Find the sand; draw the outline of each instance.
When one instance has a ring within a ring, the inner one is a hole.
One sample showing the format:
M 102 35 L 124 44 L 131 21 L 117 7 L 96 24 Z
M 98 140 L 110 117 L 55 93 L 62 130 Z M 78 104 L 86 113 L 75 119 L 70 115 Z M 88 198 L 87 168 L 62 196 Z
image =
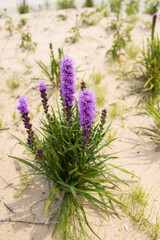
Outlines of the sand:
M 41 72 L 34 60 L 41 60 L 49 65 L 49 43 L 52 42 L 55 54 L 57 56 L 57 49 L 63 46 L 65 54 L 71 56 L 82 71 L 77 73 L 79 82 L 82 78 L 87 82 L 91 89 L 94 89 L 93 83 L 89 78 L 90 73 L 95 69 L 95 71 L 100 71 L 104 74 L 104 78 L 100 84 L 101 90 L 105 91 L 105 100 L 103 105 L 98 107 L 98 113 L 104 108 L 109 109 L 111 104 L 119 102 L 128 108 L 133 108 L 132 110 L 122 114 L 123 120 L 118 116 L 111 118 L 108 116 L 107 122 L 112 121 L 112 131 L 117 131 L 116 135 L 118 138 L 112 145 L 112 149 L 106 149 L 106 151 L 113 152 L 121 151 L 114 163 L 122 166 L 128 170 L 141 177 L 140 181 L 145 190 L 151 189 L 159 195 L 160 191 L 159 185 L 160 181 L 160 160 L 159 153 L 156 149 L 154 144 L 148 143 L 151 138 L 133 127 L 140 126 L 153 126 L 152 120 L 146 116 L 140 115 L 137 109 L 134 108 L 140 99 L 140 95 L 127 96 L 135 84 L 131 81 L 124 81 L 119 78 L 121 68 L 116 64 L 110 64 L 109 57 L 105 58 L 105 52 L 111 47 L 113 38 L 113 32 L 106 32 L 105 28 L 108 22 L 114 18 L 112 14 L 107 18 L 103 18 L 97 25 L 88 27 L 81 26 L 80 19 L 80 14 L 82 10 L 62 10 L 58 12 L 54 11 L 49 12 L 45 11 L 23 15 L 28 21 L 29 31 L 32 35 L 33 41 L 37 43 L 35 53 L 24 50 L 19 47 L 20 43 L 20 33 L 14 30 L 11 37 L 5 29 L 5 19 L 0 20 L 0 86 L 0 117 L 2 120 L 2 128 L 0 131 L 0 220 L 10 218 L 16 220 L 35 221 L 40 222 L 49 220 L 41 215 L 43 211 L 48 192 L 48 186 L 43 178 L 37 177 L 34 178 L 34 184 L 30 184 L 24 192 L 18 199 L 14 198 L 20 183 L 20 175 L 28 170 L 28 168 L 8 157 L 9 154 L 20 157 L 25 157 L 25 151 L 10 134 L 11 133 L 25 140 L 26 136 L 24 128 L 17 112 L 16 119 L 12 119 L 14 114 L 18 95 L 25 95 L 29 100 L 29 107 L 33 115 L 32 122 L 36 128 L 39 124 L 40 117 L 44 115 L 41 107 L 40 113 L 37 113 L 36 108 L 40 102 L 38 87 L 38 83 L 30 78 L 41 77 Z M 134 225 L 122 210 L 118 210 L 120 214 L 121 219 L 111 215 L 110 220 L 93 210 L 88 210 L 88 217 L 91 224 L 103 240 L 137 240 L 150 239 L 145 232 Z M 0 240 L 47 240 L 51 239 L 52 227 L 20 223 L 0 223 Z M 151 21 L 151 17 L 146 15 L 141 15 L 139 20 L 132 32 L 132 37 L 133 41 L 138 47 L 142 47 L 143 43 L 150 34 L 150 30 L 145 30 L 143 21 Z M 80 33 L 81 37 L 77 43 L 73 44 L 64 42 L 65 38 L 69 35 L 68 31 L 75 26 L 76 13 L 79 17 Z M 14 90 L 9 89 L 6 83 L 6 79 L 10 78 L 15 72 L 19 75 L 20 81 L 20 87 Z M 120 176 L 130 183 L 137 181 L 125 174 L 120 174 Z M 56 16 L 61 13 L 67 15 L 67 21 L 60 21 Z M 14 24 L 17 27 L 21 16 L 17 16 L 12 19 Z M 50 99 L 50 105 L 55 106 L 55 91 Z M 160 199 L 156 199 L 158 206 L 160 203 Z M 127 224 L 128 231 L 123 228 Z M 137 147 L 133 148 L 136 144 L 140 144 Z M 12 213 L 6 206 L 13 210 Z M 48 91 L 52 92 L 51 86 Z M 156 29 L 158 30 L 159 21 Z M 26 66 L 32 66 L 30 69 Z M 91 237 L 88 239 L 95 239 Z

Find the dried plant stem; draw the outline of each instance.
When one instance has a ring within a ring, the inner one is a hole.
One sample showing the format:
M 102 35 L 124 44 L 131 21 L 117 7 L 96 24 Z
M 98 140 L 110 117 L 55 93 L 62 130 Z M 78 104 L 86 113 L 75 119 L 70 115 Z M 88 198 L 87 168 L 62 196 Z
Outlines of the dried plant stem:
M 0 223 L 6 222 L 21 223 L 27 224 L 42 225 L 50 225 L 54 223 L 49 222 L 48 223 L 44 222 L 36 222 L 21 220 L 13 220 L 9 218 L 10 219 L 2 219 L 1 218 Z

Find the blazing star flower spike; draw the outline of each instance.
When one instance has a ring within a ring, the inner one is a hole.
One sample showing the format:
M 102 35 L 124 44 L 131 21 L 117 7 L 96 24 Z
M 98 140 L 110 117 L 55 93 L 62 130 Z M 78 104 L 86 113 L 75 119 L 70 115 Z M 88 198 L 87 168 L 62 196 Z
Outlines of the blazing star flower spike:
M 39 91 L 42 91 L 47 89 L 47 88 L 44 81 L 40 81 L 39 84 Z
M 86 130 L 87 126 L 92 126 L 92 123 L 95 119 L 95 115 L 96 109 L 95 111 L 96 103 L 96 97 L 94 93 L 95 92 L 90 92 L 86 87 L 84 90 L 80 92 L 79 99 L 79 105 L 80 121 L 80 125 L 82 125 L 82 129 Z
M 152 42 L 154 40 L 154 36 L 156 23 L 157 17 L 157 13 L 154 13 L 153 16 L 152 26 L 151 37 Z
M 48 104 L 48 100 L 46 90 L 47 88 L 44 81 L 40 81 L 39 84 L 39 90 L 41 94 L 42 102 L 44 110 L 44 111 L 49 118 L 48 109 L 49 105 Z
M 67 117 L 66 120 L 69 121 L 70 121 L 72 114 L 73 114 L 71 110 L 74 105 L 75 96 L 74 95 L 76 91 L 75 83 L 76 81 L 76 76 L 75 72 L 74 63 L 72 59 L 69 57 L 67 56 L 61 59 L 60 73 L 61 77 L 61 82 L 60 86 L 61 90 L 61 95 L 63 102 L 63 103 Z
M 20 113 L 23 120 L 24 126 L 26 128 L 28 135 L 27 142 L 29 147 L 33 150 L 35 150 L 36 146 L 36 144 L 34 136 L 34 131 L 32 129 L 32 124 L 30 122 L 30 117 L 28 117 L 28 115 L 30 111 L 28 109 L 28 105 L 27 98 L 23 96 L 21 96 L 18 98 L 19 104 L 17 108 L 16 108 Z
M 102 133 L 104 125 L 106 121 L 107 111 L 106 109 L 103 109 L 101 115 L 100 124 L 99 128 L 100 126 L 100 130 Z
M 28 105 L 27 98 L 23 96 L 21 96 L 18 98 L 19 104 L 19 106 L 15 108 L 20 112 L 21 115 L 26 114 L 30 112 L 27 108 L 28 108 Z
M 85 151 L 87 151 L 88 147 L 88 141 L 89 141 L 91 137 L 90 138 L 90 134 L 92 131 L 91 127 L 92 129 L 93 122 L 95 119 L 95 115 L 96 109 L 95 111 L 96 103 L 96 97 L 94 93 L 95 92 L 90 92 L 86 87 L 84 90 L 80 92 L 79 99 L 79 105 L 80 121 L 79 123 L 82 127 L 82 131 L 84 136 L 83 140 L 85 141 L 83 143 Z

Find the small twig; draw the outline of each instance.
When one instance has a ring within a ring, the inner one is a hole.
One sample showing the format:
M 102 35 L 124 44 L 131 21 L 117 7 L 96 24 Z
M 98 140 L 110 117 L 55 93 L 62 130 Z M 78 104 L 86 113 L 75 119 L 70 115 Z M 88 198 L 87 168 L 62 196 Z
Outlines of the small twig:
M 0 128 L 0 131 L 9 130 L 11 128 Z
M 50 225 L 53 223 L 49 222 L 48 223 L 44 222 L 36 222 L 21 220 L 13 220 L 9 218 L 10 219 L 1 219 L 0 221 L 1 223 L 6 222 L 21 223 L 31 224 L 38 225 Z
M 13 213 L 16 214 L 6 203 L 3 203 L 8 210 Z
M 9 184 L 2 189 L 5 189 L 13 185 L 13 183 L 11 183 Z

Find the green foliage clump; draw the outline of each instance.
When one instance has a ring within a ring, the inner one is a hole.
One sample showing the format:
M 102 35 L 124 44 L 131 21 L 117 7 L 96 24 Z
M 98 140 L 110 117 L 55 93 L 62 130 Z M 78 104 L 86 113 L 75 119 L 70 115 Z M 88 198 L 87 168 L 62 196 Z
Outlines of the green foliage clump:
M 148 131 L 153 134 L 152 137 L 153 141 L 159 145 L 160 141 L 160 108 L 158 100 L 157 101 L 157 106 L 153 106 L 155 105 L 150 101 L 149 103 L 145 102 L 146 107 L 139 108 L 143 110 L 143 114 L 144 114 L 152 118 L 155 124 L 155 127 L 150 128 L 142 127 L 144 129 Z
M 25 4 L 22 4 L 18 5 L 18 10 L 19 14 L 24 14 L 29 12 L 29 5 L 27 4 L 23 5 Z
M 108 31 L 109 30 L 113 31 L 111 30 L 116 30 L 120 27 L 118 26 L 121 26 L 121 23 L 117 23 L 117 21 L 116 20 L 112 20 L 108 25 L 105 30 Z
M 63 49 L 58 48 L 58 59 L 56 59 L 54 54 L 52 45 L 50 42 L 50 65 L 49 67 L 41 61 L 36 61 L 36 62 L 42 71 L 42 72 L 47 78 L 47 80 L 49 80 L 53 86 L 59 86 L 60 82 L 60 74 L 59 70 L 61 62 L 60 61 L 63 56 L 64 56 Z M 34 78 L 34 80 L 46 80 L 43 78 Z
M 65 39 L 66 42 L 68 42 L 68 41 L 74 44 L 74 43 L 78 42 L 80 37 L 81 37 L 80 34 L 80 30 L 78 26 L 78 14 L 76 17 L 76 22 L 75 27 L 73 27 L 67 32 L 71 33 L 71 36 L 70 36 L 66 38 Z
M 102 13 L 104 17 L 108 17 L 109 13 L 108 15 L 108 6 L 106 3 L 105 4 L 103 0 L 99 6 L 97 6 L 96 11 L 97 12 L 101 12 Z
M 118 167 L 108 161 L 116 158 L 112 155 L 101 151 L 106 147 L 115 139 L 110 138 L 109 141 L 105 142 L 105 137 L 107 133 L 109 133 L 111 124 L 105 127 L 106 115 L 106 109 L 102 111 L 100 122 L 93 122 L 89 127 L 90 137 L 85 143 L 84 134 L 84 130 L 80 124 L 79 120 L 80 114 L 77 100 L 74 101 L 71 118 L 66 118 L 66 108 L 64 104 L 64 100 L 62 96 L 63 88 L 61 90 L 61 108 L 59 105 L 57 100 L 57 113 L 53 110 L 49 113 L 45 110 L 48 109 L 48 104 L 46 98 L 46 87 L 42 82 L 43 90 L 40 90 L 46 115 L 46 119 L 41 121 L 42 127 L 38 131 L 38 135 L 32 131 L 34 135 L 31 146 L 29 141 L 28 144 L 15 137 L 19 142 L 22 145 L 29 151 L 32 156 L 32 160 L 26 160 L 21 158 L 10 156 L 13 158 L 31 167 L 34 175 L 42 175 L 51 183 L 51 187 L 47 202 L 43 214 L 46 213 L 50 205 L 54 203 L 57 197 L 59 205 L 56 209 L 56 219 L 53 233 L 54 237 L 59 236 L 58 239 L 67 240 L 69 235 L 71 239 L 78 239 L 79 235 L 85 234 L 84 226 L 86 225 L 93 234 L 99 239 L 101 239 L 94 231 L 87 219 L 85 210 L 83 205 L 85 200 L 98 209 L 97 210 L 105 212 L 109 218 L 109 212 L 117 213 L 115 208 L 115 204 L 121 205 L 121 203 L 117 198 L 117 193 L 119 190 L 119 183 L 126 184 L 113 172 L 118 170 L 129 174 L 127 170 Z M 29 117 L 23 114 L 24 109 L 24 105 L 23 103 L 21 110 L 24 117 L 28 122 Z M 67 69 L 69 68 L 65 73 L 70 74 L 70 67 L 67 64 Z M 85 83 L 83 83 L 83 89 L 85 88 Z M 87 143 L 87 147 L 83 145 Z
M 136 59 L 137 55 L 138 57 L 139 51 L 139 50 L 137 46 L 132 43 L 133 44 L 130 44 L 127 48 L 126 46 L 125 50 L 128 56 L 132 59 Z
M 111 11 L 115 13 L 116 13 L 117 21 L 119 21 L 120 16 L 122 9 L 124 1 L 125 0 L 109 0 L 110 6 Z
M 160 4 L 160 1 L 158 0 L 148 0 L 150 1 L 146 0 L 145 3 L 145 8 L 144 12 L 148 14 L 152 14 L 151 15 L 157 12 L 158 12 Z
M 109 49 L 106 53 L 106 55 L 110 54 L 112 55 L 112 59 L 115 60 L 119 60 L 121 55 L 124 55 L 124 53 L 122 53 L 122 50 L 126 48 L 127 42 L 131 41 L 131 36 L 128 31 L 124 30 L 126 31 L 120 32 L 118 29 L 114 35 L 114 39 L 115 39 L 111 48 L 112 49 Z
M 83 7 L 94 7 L 94 1 L 92 0 L 85 0 L 84 5 L 83 3 Z
M 57 8 L 60 9 L 77 8 L 76 7 L 74 1 L 75 0 L 58 0 L 57 3 Z
M 130 0 L 126 5 L 126 11 L 127 15 L 131 15 L 136 14 L 139 12 L 140 2 L 140 0 Z
M 85 11 L 81 13 L 81 20 L 83 25 L 92 26 L 98 24 L 99 22 L 103 17 L 103 15 L 98 13 L 99 12 L 93 11 L 89 13 L 86 11 Z
M 26 50 L 35 52 L 35 48 L 37 45 L 37 43 L 36 42 L 32 42 L 32 36 L 30 32 L 22 32 L 21 37 L 21 41 L 20 48 L 22 48 Z
M 21 18 L 19 22 L 18 27 L 21 28 L 27 24 L 27 19 L 25 18 Z
M 142 73 L 142 78 L 143 82 L 141 85 L 143 93 L 144 92 L 148 92 L 151 96 L 153 98 L 157 97 L 160 92 L 160 41 L 158 35 L 156 38 L 155 35 L 155 30 L 157 18 L 157 14 L 155 13 L 153 16 L 152 21 L 151 34 L 151 38 L 147 40 L 146 46 L 144 46 L 142 51 L 142 55 L 141 59 L 137 62 L 137 64 L 140 69 Z
M 160 90 L 160 41 L 158 37 L 152 40 L 152 43 L 149 39 L 147 42 L 147 46 L 142 50 L 142 58 L 138 63 L 141 71 L 142 71 L 144 82 L 143 87 L 143 91 L 147 91 L 151 93 L 152 97 L 156 97 L 159 94 Z
M 80 35 L 79 29 L 76 25 L 76 27 L 72 27 L 68 32 L 72 34 L 70 37 L 65 38 L 65 41 L 68 42 L 69 41 L 74 44 L 74 43 L 78 42 L 78 41 L 81 36 Z
M 121 194 L 120 199 L 123 202 L 125 211 L 128 212 L 128 213 L 135 222 L 137 222 L 142 221 L 143 217 L 144 219 L 145 209 L 149 203 L 149 194 L 146 194 L 146 193 L 141 186 L 137 185 L 133 188 L 131 188 L 128 194 Z
M 96 8 L 95 11 L 88 12 L 87 10 L 81 13 L 81 20 L 83 25 L 91 26 L 94 25 L 98 24 L 100 20 L 104 17 L 107 17 L 108 15 L 107 5 L 102 2 L 101 5 Z
M 60 20 L 65 21 L 67 18 L 67 16 L 62 14 L 58 14 L 60 15 L 57 15 L 57 18 L 62 19 Z
M 13 90 L 19 87 L 20 83 L 19 77 L 17 73 L 13 73 L 13 74 L 10 78 L 6 79 L 6 83 L 8 87 L 12 90 Z

